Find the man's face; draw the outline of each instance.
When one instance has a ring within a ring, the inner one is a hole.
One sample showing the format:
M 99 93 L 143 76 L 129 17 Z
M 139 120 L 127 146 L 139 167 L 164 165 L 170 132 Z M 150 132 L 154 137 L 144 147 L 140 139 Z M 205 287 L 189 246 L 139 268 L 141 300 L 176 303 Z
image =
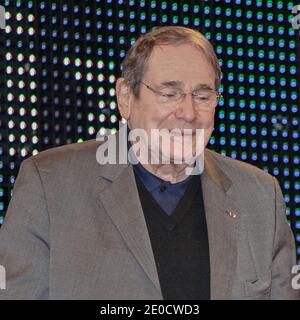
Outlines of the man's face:
M 187 137 L 184 143 L 190 144 L 194 156 L 196 153 L 196 148 L 195 129 L 204 129 L 204 148 L 209 141 L 214 123 L 215 109 L 212 107 L 210 111 L 196 110 L 191 94 L 186 96 L 180 101 L 171 107 L 159 102 L 155 93 L 148 89 L 145 85 L 141 84 L 140 91 L 140 96 L 138 100 L 132 97 L 129 99 L 128 124 L 131 129 L 139 128 L 144 129 L 147 133 L 149 141 L 151 136 L 151 129 L 167 129 L 170 131 L 175 128 L 181 129 L 192 129 L 193 134 Z M 174 87 L 180 89 L 184 92 L 191 92 L 202 86 L 215 90 L 215 74 L 212 66 L 204 55 L 201 50 L 189 44 L 182 44 L 177 46 L 169 45 L 159 46 L 155 46 L 148 62 L 148 67 L 143 78 L 143 82 L 156 90 L 160 90 L 167 87 L 163 83 L 171 81 L 175 81 L 179 84 Z M 178 137 L 172 137 L 170 150 L 171 160 L 182 154 L 176 154 L 176 143 Z M 159 150 L 162 155 L 164 151 L 164 146 L 161 144 Z

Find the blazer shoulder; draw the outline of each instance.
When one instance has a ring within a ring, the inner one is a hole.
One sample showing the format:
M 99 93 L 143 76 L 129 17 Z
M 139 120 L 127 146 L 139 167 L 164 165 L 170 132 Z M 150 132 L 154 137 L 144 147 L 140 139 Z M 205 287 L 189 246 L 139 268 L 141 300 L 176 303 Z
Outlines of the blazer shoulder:
M 52 148 L 42 151 L 36 155 L 29 157 L 29 159 L 33 161 L 37 167 L 42 169 L 53 168 L 57 166 L 61 167 L 66 166 L 72 167 L 76 166 L 80 166 L 80 163 L 86 163 L 87 161 L 91 163 L 96 162 L 96 153 L 98 146 L 102 143 L 95 139 L 91 139 L 80 143 L 74 143 L 57 147 Z
M 274 176 L 255 166 L 246 162 L 228 157 L 220 154 L 212 150 L 206 149 L 206 153 L 209 158 L 214 160 L 219 167 L 231 180 L 243 182 L 244 184 L 248 183 L 252 185 L 254 184 L 258 184 L 269 189 L 270 189 L 270 185 L 274 186 L 274 181 L 278 181 Z

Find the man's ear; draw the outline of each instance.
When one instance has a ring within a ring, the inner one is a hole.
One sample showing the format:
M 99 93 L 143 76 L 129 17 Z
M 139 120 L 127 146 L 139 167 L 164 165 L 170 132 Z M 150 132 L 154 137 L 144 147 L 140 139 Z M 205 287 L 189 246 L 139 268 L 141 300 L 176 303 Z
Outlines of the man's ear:
M 116 92 L 118 107 L 120 113 L 123 118 L 128 119 L 129 119 L 130 113 L 130 89 L 124 78 L 118 78 L 116 84 Z

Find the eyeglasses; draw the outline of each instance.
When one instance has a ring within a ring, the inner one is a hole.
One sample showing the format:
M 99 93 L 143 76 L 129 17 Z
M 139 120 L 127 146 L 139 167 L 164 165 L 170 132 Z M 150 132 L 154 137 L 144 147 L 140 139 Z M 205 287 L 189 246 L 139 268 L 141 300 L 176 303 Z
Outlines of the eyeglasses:
M 158 102 L 166 105 L 173 106 L 181 102 L 186 95 L 191 94 L 193 99 L 194 104 L 196 108 L 202 111 L 209 111 L 214 109 L 217 105 L 219 100 L 222 96 L 219 92 L 211 89 L 201 89 L 190 92 L 185 93 L 179 89 L 168 88 L 164 88 L 157 90 L 151 87 L 147 84 L 142 81 L 140 82 L 145 86 L 157 96 L 157 100 Z

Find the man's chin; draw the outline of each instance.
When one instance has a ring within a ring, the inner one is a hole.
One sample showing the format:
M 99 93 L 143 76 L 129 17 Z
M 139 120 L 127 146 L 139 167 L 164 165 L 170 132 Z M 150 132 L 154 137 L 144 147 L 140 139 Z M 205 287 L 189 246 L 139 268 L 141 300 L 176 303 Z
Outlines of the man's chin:
M 197 154 L 199 155 L 193 154 L 195 155 L 190 155 L 182 156 L 182 154 L 171 154 L 169 158 L 168 159 L 167 155 L 162 155 L 162 157 L 163 161 L 167 162 L 169 159 L 169 163 L 172 164 L 192 164 L 194 163 L 196 159 L 201 153 Z

